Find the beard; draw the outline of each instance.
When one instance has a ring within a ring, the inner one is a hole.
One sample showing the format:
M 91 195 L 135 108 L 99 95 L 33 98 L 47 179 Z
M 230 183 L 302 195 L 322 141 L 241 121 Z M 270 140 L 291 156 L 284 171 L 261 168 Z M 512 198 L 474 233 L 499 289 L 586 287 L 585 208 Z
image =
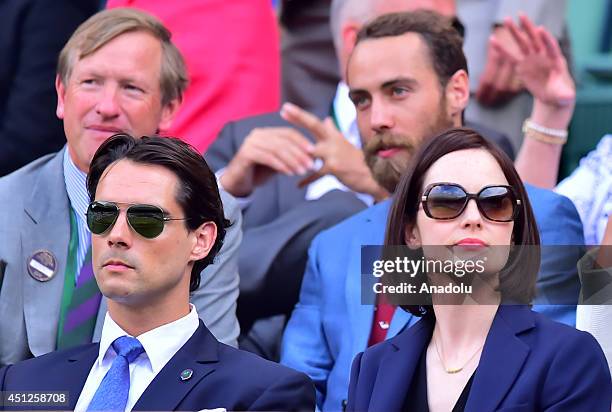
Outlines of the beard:
M 388 132 L 377 134 L 363 147 L 366 163 L 371 171 L 373 176 L 377 183 L 390 193 L 393 193 L 403 172 L 406 168 L 416 149 L 410 137 L 402 134 L 396 134 Z M 388 158 L 383 158 L 378 156 L 378 152 L 389 148 L 400 149 L 399 152 Z
M 414 154 L 424 141 L 452 127 L 453 123 L 450 117 L 441 109 L 437 115 L 435 121 L 426 130 L 421 136 L 412 136 L 405 134 L 385 132 L 375 134 L 372 139 L 363 146 L 364 155 L 366 163 L 370 169 L 376 182 L 390 193 L 394 192 L 399 181 L 402 175 L 407 169 Z M 379 151 L 389 149 L 400 149 L 397 153 L 387 158 L 384 158 L 378 155 Z

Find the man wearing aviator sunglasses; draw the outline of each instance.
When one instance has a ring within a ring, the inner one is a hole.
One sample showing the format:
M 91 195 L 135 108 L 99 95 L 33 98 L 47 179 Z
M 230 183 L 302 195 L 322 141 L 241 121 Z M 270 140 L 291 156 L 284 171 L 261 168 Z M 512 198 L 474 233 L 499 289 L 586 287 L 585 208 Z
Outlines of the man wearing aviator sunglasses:
M 119 133 L 104 142 L 92 160 L 87 187 L 91 202 L 87 211 L 87 223 L 92 233 L 94 279 L 108 301 L 108 312 L 105 318 L 100 343 L 92 343 L 52 353 L 0 369 L 0 391 L 34 391 L 52 388 L 68 392 L 68 403 L 61 409 L 92 410 L 196 410 L 219 408 L 230 410 L 314 410 L 314 386 L 308 377 L 283 366 L 266 361 L 252 354 L 222 344 L 214 338 L 198 315 L 198 309 L 189 302 L 189 294 L 199 287 L 201 271 L 214 260 L 223 243 L 229 222 L 225 218 L 215 177 L 200 154 L 179 139 L 146 136 L 139 139 Z M 53 376 L 40 372 L 53 369 Z M 78 362 L 66 362 L 77 357 Z
M 166 212 L 159 206 L 140 204 L 133 204 L 126 207 L 126 219 L 131 229 L 143 237 L 148 239 L 152 239 L 160 235 L 164 228 L 165 222 L 180 220 L 186 220 L 189 218 L 174 218 L 168 217 Z M 87 223 L 92 234 L 100 235 L 105 233 L 112 229 L 116 222 L 121 212 L 120 206 L 116 203 L 104 201 L 95 201 L 90 203 L 87 212 Z
M 89 201 L 86 189 L 86 180 L 93 155 L 104 140 L 119 132 L 139 136 L 163 133 L 172 124 L 187 86 L 187 72 L 182 56 L 171 40 L 171 35 L 159 20 L 138 10 L 125 8 L 101 11 L 82 24 L 68 41 L 59 57 L 56 84 L 58 97 L 57 116 L 63 120 L 67 143 L 62 151 L 42 158 L 7 176 L 0 179 L 0 198 L 3 202 L 0 212 L 0 351 L 0 365 L 9 364 L 61 348 L 65 348 L 99 339 L 107 303 L 96 288 L 91 263 L 91 235 L 85 218 Z M 238 248 L 241 238 L 241 214 L 235 200 L 225 192 L 220 192 L 227 218 L 236 223 L 229 228 L 223 247 L 214 264 L 207 267 L 201 274 L 201 287 L 192 293 L 191 301 L 198 309 L 213 334 L 224 343 L 236 346 L 239 328 L 235 314 L 238 291 Z

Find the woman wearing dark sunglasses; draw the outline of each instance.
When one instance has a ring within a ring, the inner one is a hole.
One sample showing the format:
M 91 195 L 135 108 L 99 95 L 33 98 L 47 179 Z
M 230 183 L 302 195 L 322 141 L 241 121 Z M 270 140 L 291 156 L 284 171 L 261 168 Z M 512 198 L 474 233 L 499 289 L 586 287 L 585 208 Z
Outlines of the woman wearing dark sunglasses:
M 404 305 L 397 296 L 386 296 L 422 319 L 393 338 L 370 348 L 356 357 L 352 368 L 347 409 L 359 411 L 486 411 L 501 410 L 526 411 L 610 411 L 612 392 L 610 376 L 602 350 L 591 335 L 552 321 L 532 311 L 526 303 L 533 299 L 539 260 L 539 238 L 532 210 L 524 188 L 510 160 L 500 150 L 470 129 L 452 129 L 432 139 L 415 155 L 412 166 L 403 177 L 397 189 L 387 227 L 385 245 L 406 245 L 428 259 L 439 258 L 440 249 L 463 256 L 496 258 L 486 262 L 483 275 L 470 278 L 471 285 L 480 285 L 468 296 L 464 294 L 427 295 L 430 304 Z M 433 271 L 423 275 L 428 286 L 466 282 L 453 274 Z

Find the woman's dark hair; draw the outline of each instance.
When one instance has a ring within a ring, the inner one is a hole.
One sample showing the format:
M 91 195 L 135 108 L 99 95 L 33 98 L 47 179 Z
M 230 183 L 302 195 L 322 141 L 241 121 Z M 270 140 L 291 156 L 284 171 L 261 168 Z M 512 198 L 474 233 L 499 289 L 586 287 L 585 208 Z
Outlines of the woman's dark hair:
M 190 145 L 176 138 L 154 136 L 150 137 L 135 138 L 126 134 L 117 134 L 112 136 L 99 147 L 92 160 L 87 179 L 87 188 L 90 200 L 94 200 L 98 183 L 105 170 L 119 160 L 126 159 L 139 164 L 161 166 L 171 171 L 177 176 L 179 183 L 179 188 L 176 194 L 176 200 L 186 217 L 185 224 L 189 231 L 193 231 L 205 222 L 214 222 L 217 228 L 217 236 L 214 244 L 206 257 L 195 262 L 192 269 L 190 284 L 190 292 L 194 291 L 199 287 L 201 270 L 211 264 L 222 246 L 226 231 L 230 224 L 224 215 L 223 206 L 220 196 L 215 176 L 201 155 Z
M 521 202 L 512 233 L 513 244 L 519 247 L 513 247 L 506 265 L 499 273 L 499 290 L 502 296 L 502 301 L 511 302 L 531 302 L 535 294 L 535 285 L 540 262 L 539 244 L 540 240 L 534 215 L 523 184 L 511 160 L 500 149 L 473 130 L 466 128 L 455 128 L 446 131 L 430 139 L 422 145 L 413 158 L 411 165 L 404 173 L 397 187 L 387 223 L 385 246 L 393 246 L 406 245 L 405 229 L 414 226 L 421 201 L 425 174 L 436 161 L 446 154 L 467 149 L 484 149 L 494 157 L 502 170 L 509 184 L 515 191 Z M 428 306 L 404 305 L 405 309 L 418 316 L 422 316 L 430 310 Z

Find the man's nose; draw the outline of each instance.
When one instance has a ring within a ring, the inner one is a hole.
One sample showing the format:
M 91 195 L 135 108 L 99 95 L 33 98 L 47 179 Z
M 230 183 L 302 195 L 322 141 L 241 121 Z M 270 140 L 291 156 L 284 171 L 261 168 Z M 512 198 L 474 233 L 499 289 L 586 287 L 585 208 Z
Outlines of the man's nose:
M 371 127 L 374 131 L 378 133 L 386 131 L 393 129 L 395 125 L 394 118 L 391 108 L 382 100 L 373 100 L 371 105 L 371 109 L 370 113 L 371 117 Z
M 107 236 L 107 242 L 110 247 L 117 247 L 128 248 L 131 246 L 133 233 L 128 223 L 126 218 L 125 213 L 120 213 L 115 223 L 108 233 Z
M 115 117 L 119 114 L 118 93 L 117 87 L 114 85 L 105 85 L 100 95 L 96 106 L 96 110 L 98 114 L 105 118 L 110 118 Z

